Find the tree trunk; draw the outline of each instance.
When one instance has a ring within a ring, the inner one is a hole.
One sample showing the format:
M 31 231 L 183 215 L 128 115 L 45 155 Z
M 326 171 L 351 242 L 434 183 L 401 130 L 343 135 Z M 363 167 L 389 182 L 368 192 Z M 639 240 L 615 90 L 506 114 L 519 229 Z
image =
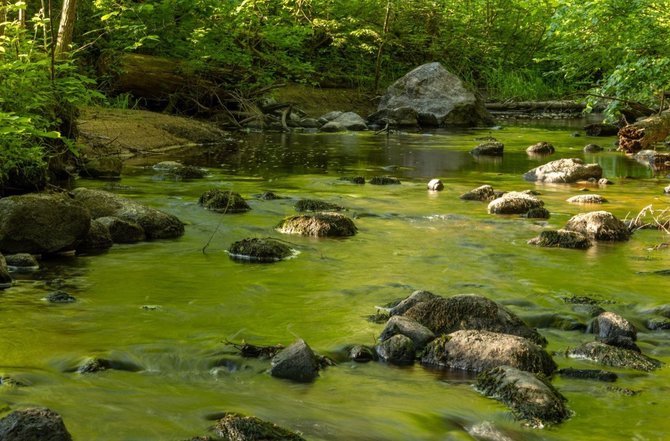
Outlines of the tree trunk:
M 63 0 L 62 10 L 57 39 L 55 50 L 55 55 L 57 59 L 64 59 L 69 51 L 69 47 L 72 41 L 76 12 L 76 0 Z
M 645 149 L 649 149 L 654 143 L 662 141 L 670 134 L 670 112 L 667 111 L 660 114 L 654 115 L 632 124 L 627 125 L 620 130 L 618 134 L 619 138 L 619 149 L 628 153 L 635 153 Z
M 392 4 L 391 0 L 387 0 L 386 11 L 383 26 L 382 32 L 381 39 L 378 49 L 375 62 L 375 71 L 374 84 L 373 89 L 375 93 L 377 92 L 381 73 L 381 66 L 383 53 L 388 33 L 389 33 L 391 16 L 392 8 Z

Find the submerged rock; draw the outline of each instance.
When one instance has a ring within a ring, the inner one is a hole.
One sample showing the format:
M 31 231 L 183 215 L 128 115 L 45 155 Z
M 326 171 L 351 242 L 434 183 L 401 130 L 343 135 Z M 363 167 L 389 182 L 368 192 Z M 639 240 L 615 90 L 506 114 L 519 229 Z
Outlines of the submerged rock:
M 80 175 L 81 175 L 93 178 L 104 179 L 119 179 L 123 168 L 123 160 L 119 157 L 101 157 L 95 158 L 86 161 L 79 171 Z
M 566 230 L 578 232 L 592 239 L 603 241 L 625 241 L 629 239 L 632 234 L 626 225 L 612 214 L 606 211 L 594 211 L 573 216 L 567 223 L 565 227 Z
M 498 195 L 496 193 L 491 185 L 483 185 L 461 195 L 459 199 L 466 200 L 474 200 L 478 201 L 487 202 L 494 200 L 498 197 L 502 196 L 502 194 Z
M 566 406 L 566 398 L 559 393 L 549 382 L 546 377 L 507 366 L 500 366 L 478 374 L 476 386 L 479 391 L 490 397 L 502 402 L 510 407 L 515 417 L 526 422 L 529 426 L 541 428 L 549 424 L 558 424 L 570 417 L 571 413 Z
M 416 356 L 416 348 L 411 338 L 401 334 L 396 334 L 378 344 L 376 348 L 378 354 L 380 358 L 389 363 L 401 365 L 406 364 L 412 364 Z
M 556 371 L 556 373 L 563 377 L 574 379 L 578 379 L 593 380 L 605 382 L 615 382 L 618 377 L 616 373 L 608 371 L 593 369 L 562 368 Z
M 50 409 L 44 408 L 29 408 L 18 410 L 11 413 L 0 420 L 0 440 L 5 441 L 72 441 L 72 438 L 65 426 L 60 415 Z
M 272 358 L 271 365 L 270 374 L 275 377 L 301 382 L 310 382 L 315 380 L 318 375 L 319 367 L 319 363 L 316 356 L 310 347 L 301 339 L 279 352 L 279 353 Z
M 488 142 L 484 142 L 480 144 L 470 151 L 471 154 L 475 156 L 502 156 L 504 149 L 504 144 L 500 142 L 494 141 L 490 141 Z
M 377 354 L 374 349 L 368 346 L 362 345 L 354 345 L 349 349 L 348 354 L 348 358 L 355 362 L 364 363 L 372 361 L 376 361 L 378 359 Z
M 64 291 L 59 290 L 49 293 L 45 298 L 45 300 L 50 303 L 54 303 L 58 304 L 65 303 L 71 303 L 76 302 L 76 298 L 68 293 Z
M 196 179 L 203 178 L 207 174 L 206 170 L 201 169 L 201 168 L 189 165 L 184 165 L 175 161 L 164 161 L 154 165 L 152 168 L 163 175 L 164 177 L 178 180 L 185 179 Z
M 587 249 L 592 245 L 590 240 L 582 234 L 577 232 L 560 229 L 558 230 L 544 230 L 540 232 L 539 236 L 529 240 L 528 244 L 544 247 L 553 247 L 575 249 Z
M 542 207 L 538 207 L 536 208 L 532 208 L 525 213 L 520 216 L 531 219 L 549 219 L 550 217 L 550 213 L 546 208 Z
M 406 317 L 397 315 L 391 317 L 387 323 L 379 338 L 382 342 L 398 334 L 403 335 L 411 339 L 415 347 L 420 350 L 426 346 L 431 340 L 435 338 L 435 334 L 429 329 L 416 321 Z
M 602 168 L 597 164 L 592 164 L 584 165 L 583 161 L 576 158 L 570 159 L 562 159 L 550 162 L 535 168 L 522 175 L 525 180 L 535 182 L 558 183 L 572 183 L 581 180 L 587 180 L 591 178 L 598 179 L 602 178 Z
M 339 211 L 344 210 L 344 207 L 331 203 L 324 201 L 312 199 L 302 199 L 295 203 L 295 207 L 296 211 L 301 212 L 312 211 L 310 212 L 327 211 Z
M 295 433 L 271 423 L 252 416 L 244 416 L 234 413 L 226 413 L 224 417 L 218 420 L 211 431 L 217 438 L 217 440 L 226 441 L 304 441 L 304 439 Z
M 526 149 L 526 153 L 533 155 L 543 155 L 554 154 L 555 150 L 554 146 L 550 143 L 544 141 L 536 143 L 530 146 Z
M 89 230 L 91 221 L 91 216 L 84 206 L 66 195 L 60 194 L 35 193 L 17 196 L 11 196 L 0 199 L 0 252 L 7 254 L 23 253 L 38 254 L 49 254 L 73 250 L 82 241 Z
M 436 334 L 448 334 L 458 330 L 482 330 L 515 335 L 526 338 L 540 345 L 546 345 L 546 339 L 534 329 L 529 328 L 521 319 L 501 305 L 487 298 L 476 295 L 458 295 L 449 298 L 437 297 L 418 303 L 406 311 L 404 315 L 424 325 Z
M 96 357 L 92 357 L 85 360 L 80 366 L 76 368 L 76 372 L 82 374 L 96 373 L 107 370 L 115 370 L 133 372 L 138 372 L 143 370 L 143 368 L 137 364 L 133 362 L 125 360 L 115 360 Z
M 442 181 L 439 179 L 433 179 L 429 181 L 427 185 L 427 189 L 431 191 L 441 191 L 444 189 L 444 185 Z
M 490 202 L 488 206 L 488 213 L 493 214 L 524 214 L 531 210 L 531 209 L 542 208 L 544 204 L 541 200 L 529 194 L 521 192 L 508 192 Z
M 353 221 L 349 218 L 339 213 L 324 212 L 321 212 L 310 215 L 303 215 L 293 216 L 286 218 L 276 227 L 277 231 L 287 234 L 297 234 L 305 236 L 312 236 L 319 237 L 330 236 L 341 237 L 352 236 L 356 234 L 357 229 Z
M 576 348 L 569 349 L 566 353 L 569 358 L 586 359 L 607 366 L 632 369 L 649 372 L 658 368 L 663 364 L 661 362 L 634 351 L 610 345 L 600 342 L 595 341 L 586 343 Z
M 362 176 L 349 176 L 345 177 L 340 177 L 339 180 L 342 181 L 346 181 L 355 184 L 361 185 L 365 184 L 365 178 Z
M 568 198 L 567 202 L 575 204 L 599 204 L 609 202 L 605 198 L 599 195 L 595 194 L 587 194 L 583 195 L 578 195 Z
M 82 241 L 77 245 L 76 249 L 77 253 L 96 252 L 103 251 L 109 249 L 114 243 L 110 233 L 106 225 L 94 219 L 91 222 L 89 230 Z
M 230 247 L 228 251 L 231 257 L 236 260 L 254 261 L 261 262 L 275 262 L 289 257 L 293 254 L 293 250 L 285 243 L 275 239 L 267 238 L 248 238 L 233 243 Z
M 384 176 L 375 176 L 370 179 L 369 182 L 372 185 L 400 185 L 401 183 L 399 179 L 394 177 Z
M 251 208 L 240 194 L 235 192 L 217 189 L 211 189 L 200 196 L 198 203 L 206 209 L 208 210 L 225 213 L 237 213 L 249 211 Z
M 556 369 L 556 364 L 548 353 L 540 346 L 525 338 L 513 335 L 477 330 L 461 330 L 437 338 L 428 344 L 421 359 L 422 364 L 474 372 L 481 372 L 498 366 L 510 366 L 525 371 L 544 374 L 548 376 Z

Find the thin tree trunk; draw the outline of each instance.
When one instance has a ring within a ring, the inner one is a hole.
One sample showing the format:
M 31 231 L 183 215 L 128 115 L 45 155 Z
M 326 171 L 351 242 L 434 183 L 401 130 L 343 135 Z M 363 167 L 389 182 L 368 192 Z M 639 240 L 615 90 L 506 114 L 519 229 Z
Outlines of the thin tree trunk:
M 386 12 L 383 27 L 382 34 L 382 38 L 378 50 L 375 63 L 375 71 L 374 86 L 373 90 L 376 92 L 377 91 L 380 78 L 381 65 L 384 47 L 386 40 L 387 35 L 389 31 L 392 6 L 392 0 L 387 0 Z
M 670 112 L 667 111 L 657 115 L 654 115 L 624 127 L 618 132 L 619 140 L 619 149 L 629 153 L 635 153 L 645 149 L 651 148 L 654 143 L 662 141 L 670 134 Z
M 0 0 L 0 36 L 4 36 L 4 34 L 5 28 L 4 23 L 8 21 L 7 6 L 7 0 Z
M 57 59 L 64 59 L 66 56 L 72 41 L 76 12 L 76 0 L 63 0 L 62 10 L 55 51 L 55 55 Z

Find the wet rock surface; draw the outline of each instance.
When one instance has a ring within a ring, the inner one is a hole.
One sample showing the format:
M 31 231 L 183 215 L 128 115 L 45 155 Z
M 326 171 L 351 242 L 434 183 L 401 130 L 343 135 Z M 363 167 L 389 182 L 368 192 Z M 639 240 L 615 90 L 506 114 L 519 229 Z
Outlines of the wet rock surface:
M 553 247 L 573 249 L 586 249 L 592 246 L 591 241 L 584 235 L 577 232 L 560 229 L 558 230 L 544 230 L 536 237 L 528 241 L 528 244 L 544 247 Z
M 489 202 L 495 199 L 501 195 L 496 194 L 493 187 L 490 185 L 483 185 L 461 195 L 459 199 L 466 200 L 472 200 L 485 202 Z
M 648 372 L 657 369 L 661 366 L 661 362 L 635 351 L 625 349 L 600 342 L 595 341 L 583 344 L 578 347 L 570 349 L 566 352 L 567 357 L 590 360 L 602 365 L 606 366 L 631 369 Z
M 256 262 L 275 262 L 289 257 L 293 255 L 293 249 L 287 244 L 278 240 L 270 238 L 248 238 L 232 243 L 228 251 L 231 257 L 236 260 Z
M 292 216 L 284 219 L 277 227 L 277 231 L 286 234 L 296 234 L 304 236 L 324 237 L 329 236 L 341 237 L 352 236 L 356 234 L 357 229 L 353 221 L 349 218 L 339 213 L 325 212 L 321 212 L 310 215 L 306 215 Z
M 219 419 L 211 430 L 217 440 L 226 441 L 305 441 L 302 437 L 295 433 L 271 423 L 252 416 L 245 416 L 234 413 L 227 413 L 223 418 Z
M 242 213 L 250 210 L 251 208 L 240 194 L 235 192 L 217 189 L 211 189 L 201 195 L 198 201 L 199 205 L 203 206 L 205 209 L 217 212 L 226 213 Z
M 629 239 L 632 234 L 626 225 L 612 214 L 606 211 L 594 211 L 573 216 L 566 224 L 564 228 L 566 230 L 578 232 L 592 239 L 600 241 L 625 241 Z
M 72 438 L 65 426 L 60 415 L 50 409 L 42 408 L 29 408 L 18 410 L 11 413 L 0 420 L 0 440 L 5 441 L 72 441 Z
M 270 373 L 274 377 L 286 379 L 298 382 L 309 382 L 313 381 L 318 377 L 319 365 L 316 356 L 310 347 L 303 340 L 299 340 L 281 351 L 272 358 Z
M 581 159 L 573 158 L 571 159 L 562 159 L 550 162 L 535 168 L 529 171 L 523 175 L 525 180 L 534 182 L 557 183 L 571 183 L 592 178 L 596 180 L 602 178 L 602 168 L 597 164 L 584 164 Z
M 487 209 L 490 214 L 525 214 L 533 209 L 542 208 L 544 204 L 541 200 L 529 194 L 521 192 L 508 192 L 490 202 Z

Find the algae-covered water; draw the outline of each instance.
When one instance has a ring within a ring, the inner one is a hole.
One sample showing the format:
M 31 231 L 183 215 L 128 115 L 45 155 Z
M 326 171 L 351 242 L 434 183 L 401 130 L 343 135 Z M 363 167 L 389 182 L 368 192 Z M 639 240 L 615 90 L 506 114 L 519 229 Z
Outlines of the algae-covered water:
M 589 318 L 574 312 L 564 297 L 589 296 L 638 325 L 640 348 L 648 355 L 670 364 L 670 333 L 644 330 L 645 310 L 670 302 L 668 277 L 647 273 L 670 268 L 670 248 L 651 249 L 670 237 L 659 231 L 639 231 L 628 243 L 599 244 L 587 251 L 535 248 L 525 243 L 545 228 L 560 228 L 575 213 L 603 208 L 625 219 L 651 203 L 658 209 L 667 208 L 670 198 L 662 193 L 669 179 L 614 151 L 584 155 L 582 147 L 593 142 L 612 150 L 614 138 L 573 137 L 574 128 L 507 127 L 501 129 L 380 135 L 369 133 L 323 134 L 250 134 L 226 141 L 225 145 L 193 149 L 175 158 L 209 169 L 206 179 L 189 181 L 161 180 L 149 166 L 166 157 L 146 157 L 129 162 L 119 182 L 79 180 L 76 185 L 106 189 L 176 215 L 187 224 L 183 238 L 114 247 L 104 254 L 44 261 L 38 273 L 15 275 L 15 285 L 0 293 L 0 373 L 28 384 L 24 387 L 0 386 L 0 407 L 44 406 L 59 411 L 75 440 L 181 440 L 205 433 L 214 416 L 227 410 L 254 415 L 299 432 L 308 440 L 664 440 L 670 438 L 670 375 L 668 366 L 650 374 L 611 368 L 620 376 L 615 384 L 555 377 L 553 383 L 567 398 L 574 417 L 559 426 L 539 430 L 522 427 L 502 404 L 479 395 L 468 375 L 376 363 L 358 364 L 346 361 L 325 369 L 313 384 L 296 384 L 269 376 L 269 362 L 239 358 L 227 341 L 269 345 L 303 339 L 318 353 L 332 356 L 349 343 L 374 344 L 383 326 L 366 320 L 375 308 L 422 288 L 444 296 L 466 293 L 480 294 L 501 302 L 542 331 L 560 367 L 596 368 L 592 363 L 562 357 L 564 349 L 593 339 L 592 335 L 549 327 L 553 313 L 585 324 Z M 359 230 L 356 236 L 344 239 L 282 236 L 273 229 L 300 198 L 316 198 L 347 207 Z M 572 156 L 601 164 L 613 186 L 586 186 L 610 201 L 602 207 L 570 205 L 565 199 L 579 193 L 581 185 L 541 185 L 522 181 L 522 173 L 549 160 Z M 500 190 L 538 190 L 552 216 L 548 221 L 488 215 L 485 203 L 461 201 L 459 195 L 484 183 Z M 242 264 L 228 258 L 227 246 L 242 238 L 270 236 L 289 241 L 299 253 L 295 258 L 272 264 Z M 216 187 L 241 193 L 253 208 L 248 213 L 223 215 L 203 210 L 196 202 L 204 191 Z M 92 375 L 70 371 L 91 356 L 130 361 L 143 367 L 139 372 L 109 370 Z M 473 158 L 468 152 L 485 136 L 494 136 L 505 144 L 504 158 Z M 338 180 L 339 176 L 397 176 L 403 184 L 392 186 L 355 185 Z M 546 158 L 528 158 L 524 148 L 543 139 L 554 144 L 558 153 Z M 73 304 L 50 305 L 42 299 L 57 288 L 78 298 Z M 425 184 L 432 178 L 443 179 L 444 192 L 427 192 Z M 269 190 L 287 199 L 262 200 L 254 196 Z M 631 397 L 612 386 L 641 392 Z M 486 438 L 487 431 L 498 431 L 498 438 Z

